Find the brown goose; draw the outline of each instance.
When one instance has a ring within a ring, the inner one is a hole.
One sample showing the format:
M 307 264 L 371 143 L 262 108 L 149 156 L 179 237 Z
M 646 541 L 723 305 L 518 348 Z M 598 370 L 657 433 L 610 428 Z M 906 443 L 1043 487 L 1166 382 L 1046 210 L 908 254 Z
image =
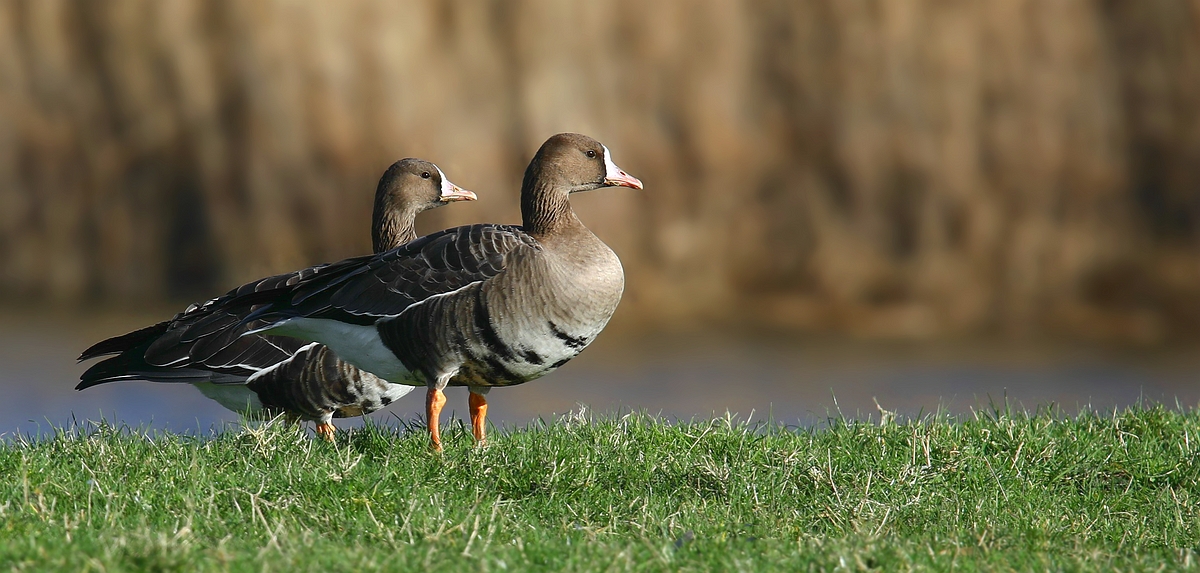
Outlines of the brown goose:
M 412 388 L 388 383 L 339 359 L 327 347 L 284 337 L 261 335 L 241 336 L 255 325 L 242 322 L 252 309 L 227 305 L 232 299 L 294 283 L 316 271 L 319 266 L 252 282 L 201 305 L 194 305 L 168 321 L 100 342 L 83 352 L 80 361 L 110 354 L 118 354 L 87 369 L 76 388 L 80 390 L 106 382 L 135 379 L 163 382 L 186 382 L 195 385 L 201 392 L 235 412 L 260 411 L 316 421 L 318 434 L 330 440 L 335 432 L 331 418 L 357 416 L 377 410 L 407 393 Z M 372 230 L 373 248 L 379 253 L 416 239 L 415 218 L 420 212 L 455 201 L 476 200 L 476 195 L 451 183 L 434 163 L 410 158 L 394 162 L 379 180 L 375 197 Z
M 337 262 L 278 290 L 276 298 L 250 315 L 251 320 L 265 319 L 271 324 L 257 330 L 326 344 L 347 361 L 392 383 L 427 386 L 427 420 L 434 448 L 442 449 L 438 425 L 446 385 L 469 386 L 473 434 L 482 442 L 487 405 L 484 396 L 492 387 L 520 384 L 552 372 L 578 354 L 605 326 L 621 298 L 625 278 L 618 257 L 579 221 L 569 205 L 569 194 L 615 185 L 641 189 L 643 184 L 614 165 L 607 148 L 591 138 L 576 134 L 558 134 L 544 143 L 526 170 L 521 193 L 522 227 L 485 224 L 450 229 L 424 237 L 390 252 Z

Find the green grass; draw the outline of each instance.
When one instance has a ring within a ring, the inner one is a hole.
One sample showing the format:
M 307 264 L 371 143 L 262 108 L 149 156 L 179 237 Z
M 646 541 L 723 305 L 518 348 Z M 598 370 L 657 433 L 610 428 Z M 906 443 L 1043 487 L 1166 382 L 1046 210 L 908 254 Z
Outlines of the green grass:
M 289 425 L 271 424 L 202 438 L 121 431 L 108 427 L 0 447 L 0 565 L 17 570 L 256 570 L 322 571 L 365 570 L 722 570 L 945 569 L 1084 570 L 1194 568 L 1200 548 L 1199 413 L 1153 406 L 1106 414 L 1061 415 L 990 412 L 959 419 L 936 415 L 903 423 L 831 423 L 816 431 L 745 425 L 727 419 L 672 425 L 650 416 L 574 417 L 493 434 L 490 446 L 476 449 L 460 425 L 450 428 L 444 455 L 430 453 L 424 433 L 369 426 L 328 445 Z

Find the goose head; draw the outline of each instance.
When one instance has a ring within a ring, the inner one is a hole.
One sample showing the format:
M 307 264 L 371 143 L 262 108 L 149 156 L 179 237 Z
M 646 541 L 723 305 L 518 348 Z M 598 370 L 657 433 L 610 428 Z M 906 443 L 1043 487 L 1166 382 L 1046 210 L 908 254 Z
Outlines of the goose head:
M 608 148 L 596 140 L 585 135 L 570 133 L 562 133 L 551 137 L 542 145 L 527 169 L 523 192 L 541 187 L 551 187 L 569 193 L 619 186 L 640 189 L 644 188 L 641 181 L 625 172 L 614 163 Z
M 472 192 L 453 184 L 434 163 L 414 158 L 406 158 L 393 163 L 379 180 L 375 197 L 372 230 L 373 244 L 377 252 L 393 248 L 415 237 L 414 221 L 417 214 L 426 210 L 443 206 L 452 202 L 477 200 L 477 196 Z

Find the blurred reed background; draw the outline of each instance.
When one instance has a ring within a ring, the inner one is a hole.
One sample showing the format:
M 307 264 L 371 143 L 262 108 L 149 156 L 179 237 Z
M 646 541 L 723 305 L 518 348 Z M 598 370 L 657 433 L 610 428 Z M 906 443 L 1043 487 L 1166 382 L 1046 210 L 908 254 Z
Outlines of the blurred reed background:
M 606 143 L 621 166 L 646 182 L 646 191 L 613 190 L 578 197 L 580 216 L 623 257 L 627 273 L 626 322 L 746 324 L 881 337 L 1054 336 L 1159 342 L 1200 335 L 1200 0 L 950 0 L 604 1 L 579 3 L 550 0 L 437 1 L 5 0 L 0 9 L 0 290 L 8 300 L 129 304 L 204 298 L 256 277 L 369 251 L 369 214 L 375 181 L 389 163 L 403 156 L 427 157 L 482 200 L 427 214 L 422 231 L 479 221 L 516 222 L 520 173 L 540 142 L 557 131 L 583 131 Z

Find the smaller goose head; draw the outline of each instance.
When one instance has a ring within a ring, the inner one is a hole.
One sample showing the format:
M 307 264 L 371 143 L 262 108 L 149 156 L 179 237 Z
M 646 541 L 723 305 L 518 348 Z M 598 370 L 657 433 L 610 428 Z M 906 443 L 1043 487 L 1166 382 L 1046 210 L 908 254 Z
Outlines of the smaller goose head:
M 624 187 L 643 189 L 641 181 L 622 170 L 614 163 L 607 147 L 590 137 L 581 134 L 563 133 L 552 136 L 541 147 L 526 170 L 522 187 L 522 210 L 523 226 L 529 231 L 535 233 L 546 232 L 571 211 L 566 197 L 572 193 L 597 189 L 604 187 Z
M 458 201 L 472 201 L 477 199 L 475 193 L 461 188 L 451 182 L 435 164 L 420 159 L 406 158 L 393 163 L 380 178 L 375 195 L 372 230 L 373 246 L 376 252 L 392 249 L 416 238 L 415 219 L 420 212 Z

